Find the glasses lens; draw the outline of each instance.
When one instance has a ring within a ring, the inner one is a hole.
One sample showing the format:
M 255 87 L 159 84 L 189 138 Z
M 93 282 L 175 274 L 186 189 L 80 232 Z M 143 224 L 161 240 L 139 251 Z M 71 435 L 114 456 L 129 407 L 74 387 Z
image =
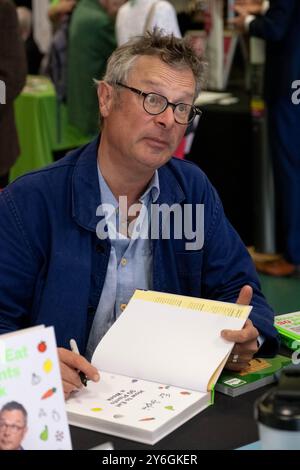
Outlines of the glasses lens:
M 167 105 L 167 99 L 162 96 L 159 95 L 154 93 L 150 93 L 145 96 L 144 101 L 144 107 L 147 112 L 154 115 L 160 113 L 164 111 Z
M 185 124 L 189 123 L 190 122 L 194 119 L 195 115 L 195 109 L 193 106 L 183 103 L 178 103 L 174 111 L 175 119 L 178 123 Z
M 0 427 L 1 431 L 3 429 L 8 430 L 12 433 L 14 434 L 23 429 L 23 427 L 13 424 L 8 424 L 4 422 L 0 422 Z

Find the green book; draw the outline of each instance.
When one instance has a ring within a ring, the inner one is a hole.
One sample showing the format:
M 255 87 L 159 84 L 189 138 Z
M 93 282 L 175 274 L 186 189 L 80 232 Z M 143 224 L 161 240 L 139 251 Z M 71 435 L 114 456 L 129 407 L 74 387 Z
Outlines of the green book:
M 300 345 L 300 311 L 294 312 L 275 316 L 274 324 L 281 337 L 282 343 L 286 346 L 291 349 L 298 349 Z
M 217 391 L 230 396 L 235 397 L 254 390 L 277 381 L 278 373 L 281 369 L 291 363 L 291 359 L 282 355 L 278 355 L 273 358 L 256 358 L 251 360 L 248 368 L 241 372 L 237 373 L 238 372 L 224 370 L 220 376 L 216 384 L 215 389 Z

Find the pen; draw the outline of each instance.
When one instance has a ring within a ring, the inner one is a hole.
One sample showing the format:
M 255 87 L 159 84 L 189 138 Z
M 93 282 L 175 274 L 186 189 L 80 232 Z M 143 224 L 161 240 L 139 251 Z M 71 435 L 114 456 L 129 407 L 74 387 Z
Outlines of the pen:
M 79 355 L 80 354 L 78 348 L 77 344 L 74 338 L 70 340 L 70 345 L 71 351 Z M 87 385 L 87 380 L 88 380 L 85 374 L 81 371 L 78 372 L 82 384 L 86 387 Z

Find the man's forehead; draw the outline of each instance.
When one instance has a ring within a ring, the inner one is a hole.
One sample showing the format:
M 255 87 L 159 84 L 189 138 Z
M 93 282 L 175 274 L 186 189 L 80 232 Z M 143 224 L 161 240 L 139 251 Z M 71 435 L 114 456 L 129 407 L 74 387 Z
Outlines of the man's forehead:
M 2 419 L 12 419 L 17 420 L 24 421 L 24 415 L 21 410 L 3 410 L 0 415 Z
M 129 74 L 129 78 L 132 79 L 138 80 L 148 85 L 158 86 L 164 84 L 168 86 L 174 85 L 181 88 L 183 92 L 193 95 L 195 90 L 195 79 L 192 71 L 189 67 L 179 68 L 166 63 L 156 56 L 150 56 L 144 55 L 137 58 Z

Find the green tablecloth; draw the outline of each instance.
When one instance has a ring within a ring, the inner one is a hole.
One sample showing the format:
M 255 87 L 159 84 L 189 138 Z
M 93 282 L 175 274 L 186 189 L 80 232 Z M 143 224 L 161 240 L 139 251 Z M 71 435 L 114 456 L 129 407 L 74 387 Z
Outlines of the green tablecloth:
M 54 88 L 51 82 L 45 77 L 38 77 L 28 76 L 26 87 L 17 99 L 15 103 L 15 112 L 16 122 L 20 143 L 21 153 L 16 163 L 11 170 L 10 175 L 10 181 L 11 181 L 29 171 L 40 168 L 49 164 L 53 161 L 53 151 L 75 148 L 88 142 L 91 138 L 81 134 L 79 130 L 69 125 L 67 121 L 67 114 L 65 105 L 60 105 L 60 117 L 58 120 L 58 110 Z

